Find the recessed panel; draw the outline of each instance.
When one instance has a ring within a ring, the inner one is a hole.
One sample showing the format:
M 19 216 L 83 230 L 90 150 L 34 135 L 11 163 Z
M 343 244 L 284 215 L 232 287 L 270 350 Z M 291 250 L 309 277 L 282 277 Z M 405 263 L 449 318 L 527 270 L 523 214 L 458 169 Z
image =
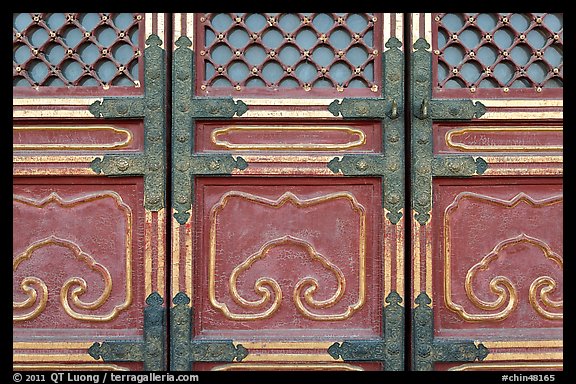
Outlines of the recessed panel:
M 240 178 L 199 178 L 196 184 L 196 226 L 198 234 L 195 245 L 195 331 L 197 337 L 231 337 L 236 340 L 241 339 L 299 340 L 309 338 L 376 337 L 381 335 L 382 282 L 383 278 L 380 230 L 381 184 L 380 179 L 272 178 L 262 179 Z

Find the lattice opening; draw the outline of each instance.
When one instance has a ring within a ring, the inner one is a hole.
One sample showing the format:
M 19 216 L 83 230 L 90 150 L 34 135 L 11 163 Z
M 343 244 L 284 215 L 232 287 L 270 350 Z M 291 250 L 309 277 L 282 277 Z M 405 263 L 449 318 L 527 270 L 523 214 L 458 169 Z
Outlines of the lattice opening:
M 139 70 L 142 53 L 140 49 L 140 33 L 143 15 L 128 13 L 14 13 L 13 18 L 13 87 L 67 87 L 71 86 L 86 87 L 139 86 Z
M 513 88 L 530 88 L 540 92 L 545 88 L 561 88 L 563 84 L 563 14 L 511 13 L 443 13 L 435 15 L 438 31 L 434 52 L 437 58 L 437 87 L 441 89 L 460 88 L 467 88 L 474 93 L 478 88 L 497 88 L 507 92 Z
M 380 50 L 375 41 L 375 24 L 379 20 L 375 14 L 365 13 L 352 14 L 344 13 L 264 13 L 260 14 L 238 13 L 207 13 L 199 16 L 200 54 L 201 82 L 199 88 L 205 93 L 225 89 L 239 91 L 249 88 L 255 90 L 264 89 L 277 91 L 296 89 L 307 91 L 321 89 L 342 92 L 349 88 L 364 89 L 370 93 L 379 91 L 375 62 Z

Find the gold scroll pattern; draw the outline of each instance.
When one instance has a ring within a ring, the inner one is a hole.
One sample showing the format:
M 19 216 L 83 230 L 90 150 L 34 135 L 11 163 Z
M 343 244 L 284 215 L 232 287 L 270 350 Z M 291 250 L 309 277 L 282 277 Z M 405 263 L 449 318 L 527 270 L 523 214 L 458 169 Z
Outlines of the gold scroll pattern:
M 486 301 L 479 298 L 472 285 L 478 273 L 487 270 L 492 262 L 498 259 L 502 252 L 508 248 L 523 243 L 537 248 L 546 259 L 550 260 L 562 270 L 564 265 L 562 256 L 553 251 L 548 244 L 541 240 L 523 233 L 501 241 L 486 255 L 467 271 L 464 284 L 466 295 L 472 304 L 477 308 L 484 311 L 499 311 L 497 312 L 473 314 L 466 311 L 462 305 L 455 303 L 452 299 L 451 260 L 451 244 L 450 217 L 463 199 L 470 199 L 508 208 L 512 208 L 523 202 L 534 207 L 543 207 L 561 203 L 563 199 L 561 194 L 537 201 L 524 193 L 520 193 L 509 200 L 505 200 L 470 192 L 462 192 L 456 198 L 445 210 L 444 221 L 445 270 L 444 275 L 445 301 L 448 308 L 457 313 L 466 321 L 500 321 L 506 319 L 517 307 L 519 299 L 518 290 L 512 281 L 506 276 L 497 275 L 490 280 L 489 289 L 497 298 L 492 301 Z M 554 300 L 549 296 L 556 291 L 558 282 L 552 277 L 546 275 L 538 277 L 532 281 L 529 289 L 528 296 L 531 307 L 543 318 L 551 320 L 562 320 L 563 300 Z
M 216 129 L 211 132 L 211 140 L 214 145 L 227 149 L 236 150 L 306 150 L 310 151 L 333 150 L 344 150 L 354 148 L 366 144 L 366 136 L 364 131 L 345 126 L 324 126 L 320 127 L 310 126 L 276 126 L 272 127 L 262 126 L 231 126 Z M 253 132 L 257 133 L 268 132 L 272 134 L 279 134 L 287 131 L 303 133 L 305 137 L 311 133 L 315 133 L 321 131 L 329 132 L 344 133 L 355 139 L 344 143 L 315 143 L 311 142 L 307 143 L 255 143 L 237 144 L 224 140 L 218 138 L 230 132 Z
M 260 296 L 259 300 L 253 301 L 247 300 L 240 295 L 236 286 L 238 276 L 249 268 L 256 261 L 264 258 L 275 247 L 286 244 L 293 244 L 303 248 L 312 260 L 319 261 L 324 268 L 328 270 L 335 276 L 337 284 L 336 292 L 329 298 L 324 300 L 314 300 L 314 294 L 319 287 L 318 281 L 311 277 L 304 277 L 296 283 L 293 294 L 293 299 L 297 309 L 306 318 L 323 321 L 347 319 L 363 306 L 365 299 L 366 272 L 365 267 L 366 220 L 364 207 L 360 205 L 354 196 L 347 192 L 337 192 L 310 199 L 301 199 L 290 192 L 286 192 L 276 200 L 269 199 L 240 191 L 233 191 L 225 193 L 218 203 L 212 207 L 210 215 L 211 228 L 210 233 L 209 290 L 209 298 L 212 305 L 220 310 L 229 320 L 257 320 L 269 318 L 279 309 L 283 296 L 281 286 L 271 277 L 262 277 L 256 280 L 254 290 Z M 329 308 L 338 303 L 345 293 L 346 280 L 341 270 L 334 264 L 330 262 L 314 248 L 312 244 L 302 239 L 288 235 L 268 241 L 257 251 L 233 269 L 229 279 L 230 294 L 235 302 L 246 309 L 258 309 L 268 304 L 268 309 L 255 313 L 233 313 L 226 304 L 219 301 L 216 297 L 216 239 L 218 216 L 232 197 L 237 197 L 258 204 L 278 208 L 289 202 L 298 207 L 306 207 L 321 204 L 331 200 L 344 199 L 349 201 L 353 210 L 358 213 L 360 226 L 359 239 L 359 288 L 357 301 L 348 307 L 344 312 L 335 314 L 320 314 L 312 312 L 307 306 L 317 309 Z M 302 301 L 303 295 L 306 306 Z
M 132 301 L 132 282 L 131 259 L 132 247 L 131 243 L 132 223 L 132 215 L 130 207 L 123 202 L 119 194 L 113 191 L 107 191 L 85 195 L 79 198 L 68 200 L 62 199 L 57 193 L 53 192 L 43 200 L 34 200 L 23 196 L 13 195 L 14 202 L 38 208 L 42 208 L 51 203 L 55 203 L 63 207 L 71 207 L 107 198 L 112 198 L 125 217 L 127 223 L 125 236 L 126 242 L 125 250 L 126 258 L 125 301 L 111 309 L 110 313 L 102 314 L 93 314 L 79 313 L 76 308 L 86 311 L 93 311 L 102 307 L 109 300 L 112 290 L 112 277 L 108 269 L 103 265 L 99 263 L 90 255 L 82 250 L 75 242 L 53 235 L 34 241 L 21 253 L 13 259 L 13 274 L 25 262 L 31 259 L 36 251 L 47 246 L 59 246 L 71 251 L 75 258 L 83 263 L 102 277 L 104 284 L 103 290 L 99 297 L 90 302 L 84 302 L 80 297 L 88 291 L 88 284 L 85 279 L 79 276 L 71 277 L 65 281 L 60 291 L 60 302 L 66 314 L 76 320 L 96 322 L 104 322 L 112 320 L 117 317 L 120 312 L 128 307 Z M 20 321 L 33 320 L 45 310 L 48 299 L 48 288 L 45 282 L 37 276 L 25 276 L 20 283 L 20 288 L 28 297 L 22 301 L 13 301 L 13 310 L 28 310 L 25 314 L 13 315 L 13 321 Z

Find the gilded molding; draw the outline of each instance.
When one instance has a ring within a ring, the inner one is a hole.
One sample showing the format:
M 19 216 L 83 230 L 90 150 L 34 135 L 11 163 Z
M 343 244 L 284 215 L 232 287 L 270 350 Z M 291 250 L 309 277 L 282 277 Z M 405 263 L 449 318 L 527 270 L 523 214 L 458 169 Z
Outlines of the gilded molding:
M 13 273 L 15 273 L 20 265 L 33 257 L 35 251 L 46 246 L 57 246 L 65 248 L 72 252 L 75 258 L 100 275 L 105 284 L 101 295 L 91 302 L 83 302 L 80 297 L 89 290 L 88 283 L 80 276 L 73 276 L 66 280 L 60 290 L 60 302 L 65 313 L 73 319 L 92 322 L 105 322 L 115 319 L 121 311 L 129 307 L 132 301 L 132 212 L 130 207 L 124 203 L 120 195 L 112 191 L 103 192 L 93 193 L 69 200 L 64 199 L 55 192 L 40 200 L 34 200 L 23 196 L 13 195 L 13 201 L 22 204 L 38 208 L 43 208 L 50 204 L 55 203 L 64 208 L 72 207 L 110 198 L 122 213 L 126 226 L 124 234 L 126 240 L 124 265 L 126 274 L 126 279 L 124 284 L 125 292 L 125 298 L 123 302 L 117 305 L 107 314 L 92 314 L 80 313 L 76 309 L 93 311 L 101 307 L 109 298 L 112 291 L 113 281 L 110 271 L 103 265 L 99 263 L 89 254 L 83 251 L 79 245 L 73 241 L 52 235 L 36 241 L 31 244 L 13 260 Z M 33 308 L 25 314 L 13 315 L 13 321 L 19 321 L 32 320 L 41 314 L 45 309 L 48 299 L 48 287 L 43 280 L 35 276 L 26 276 L 20 283 L 20 288 L 28 296 L 23 302 L 13 302 L 13 309 L 23 310 Z
M 510 279 L 505 276 L 498 275 L 491 279 L 489 285 L 490 289 L 497 297 L 494 301 L 488 302 L 480 299 L 475 293 L 472 284 L 478 271 L 483 271 L 488 269 L 490 263 L 498 258 L 501 251 L 508 247 L 521 243 L 525 243 L 540 250 L 545 258 L 556 264 L 559 268 L 563 269 L 563 258 L 551 249 L 549 245 L 541 240 L 522 233 L 512 238 L 502 240 L 486 255 L 467 271 L 464 284 L 466 296 L 475 307 L 483 311 L 485 313 L 470 313 L 461 305 L 453 301 L 452 294 L 452 276 L 451 217 L 463 200 L 472 200 L 500 206 L 507 208 L 513 208 L 522 202 L 533 207 L 544 207 L 562 203 L 564 198 L 561 194 L 538 200 L 534 199 L 524 193 L 520 193 L 509 200 L 505 200 L 470 192 L 461 192 L 445 210 L 443 222 L 444 228 L 444 293 L 446 306 L 466 321 L 500 321 L 505 319 L 516 309 L 519 299 L 517 289 Z M 564 315 L 557 310 L 563 308 L 563 300 L 553 300 L 548 295 L 556 291 L 557 284 L 556 280 L 549 276 L 540 276 L 532 281 L 528 294 L 529 302 L 536 313 L 545 319 L 554 320 L 561 320 Z M 557 311 L 549 311 L 553 308 Z
M 305 277 L 301 279 L 296 283 L 292 297 L 297 308 L 304 317 L 316 320 L 345 320 L 365 304 L 366 292 L 366 214 L 365 209 L 352 194 L 345 192 L 333 193 L 310 199 L 302 200 L 290 192 L 286 192 L 276 200 L 272 200 L 245 192 L 235 191 L 229 191 L 221 197 L 218 203 L 211 208 L 210 215 L 210 242 L 208 278 L 208 295 L 212 306 L 220 310 L 227 319 L 243 321 L 265 319 L 273 315 L 282 303 L 283 292 L 277 281 L 269 277 L 262 277 L 255 281 L 255 290 L 262 297 L 256 301 L 248 301 L 241 297 L 236 288 L 236 281 L 239 274 L 250 267 L 257 260 L 266 256 L 270 249 L 279 244 L 291 243 L 304 247 L 311 259 L 318 261 L 335 276 L 338 288 L 331 298 L 319 301 L 315 300 L 312 295 L 318 287 L 318 283 L 313 279 Z M 317 252 L 311 244 L 301 239 L 289 236 L 271 240 L 262 246 L 259 251 L 249 257 L 232 271 L 229 280 L 229 288 L 231 297 L 240 305 L 248 309 L 254 309 L 260 311 L 248 313 L 234 313 L 228 308 L 227 304 L 219 301 L 216 294 L 216 254 L 218 214 L 224 209 L 228 202 L 233 197 L 243 199 L 251 203 L 269 206 L 273 208 L 280 208 L 289 201 L 298 207 L 314 206 L 331 200 L 342 199 L 349 201 L 352 210 L 358 214 L 359 230 L 358 263 L 358 280 L 359 288 L 357 300 L 342 313 L 334 314 L 320 314 L 312 312 L 302 303 L 301 294 L 302 290 L 307 305 L 313 308 L 324 308 L 329 307 L 340 301 L 344 292 L 346 280 L 340 269 Z M 268 304 L 268 308 L 262 307 Z

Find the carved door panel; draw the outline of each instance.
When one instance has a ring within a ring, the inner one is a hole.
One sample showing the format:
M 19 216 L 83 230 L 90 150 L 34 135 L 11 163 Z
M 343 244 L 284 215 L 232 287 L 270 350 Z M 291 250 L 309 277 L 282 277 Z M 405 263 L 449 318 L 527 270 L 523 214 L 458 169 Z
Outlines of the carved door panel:
M 166 295 L 166 225 L 170 218 L 166 205 L 166 145 L 165 141 L 166 95 L 163 15 L 137 13 L 39 14 L 14 14 L 13 185 L 13 361 L 15 369 L 161 370 L 165 368 L 165 331 L 162 300 Z M 98 357 L 101 352 L 93 344 L 105 340 L 120 357 L 109 361 Z
M 403 58 L 399 36 L 402 30 L 402 15 L 360 14 L 178 14 L 174 15 L 174 97 L 172 145 L 174 218 L 172 245 L 172 316 L 192 320 L 179 322 L 172 327 L 173 370 L 399 370 L 404 368 L 404 317 L 402 299 L 404 289 L 403 212 L 404 197 L 403 124 Z M 386 75 L 392 79 L 386 87 L 382 86 Z
M 562 98 L 562 14 L 451 14 L 412 15 L 413 67 L 412 103 L 429 107 L 428 117 L 416 114 L 412 118 L 412 234 L 413 370 L 562 370 L 563 285 Z M 468 99 L 469 112 L 456 108 L 457 99 Z M 419 80 L 419 68 L 432 68 L 432 75 Z M 474 112 L 474 118 L 468 121 L 461 120 Z
M 471 14 L 319 13 L 27 14 L 14 14 L 13 185 L 13 359 L 15 369 L 188 370 L 411 370 L 562 369 L 562 194 L 563 14 Z

